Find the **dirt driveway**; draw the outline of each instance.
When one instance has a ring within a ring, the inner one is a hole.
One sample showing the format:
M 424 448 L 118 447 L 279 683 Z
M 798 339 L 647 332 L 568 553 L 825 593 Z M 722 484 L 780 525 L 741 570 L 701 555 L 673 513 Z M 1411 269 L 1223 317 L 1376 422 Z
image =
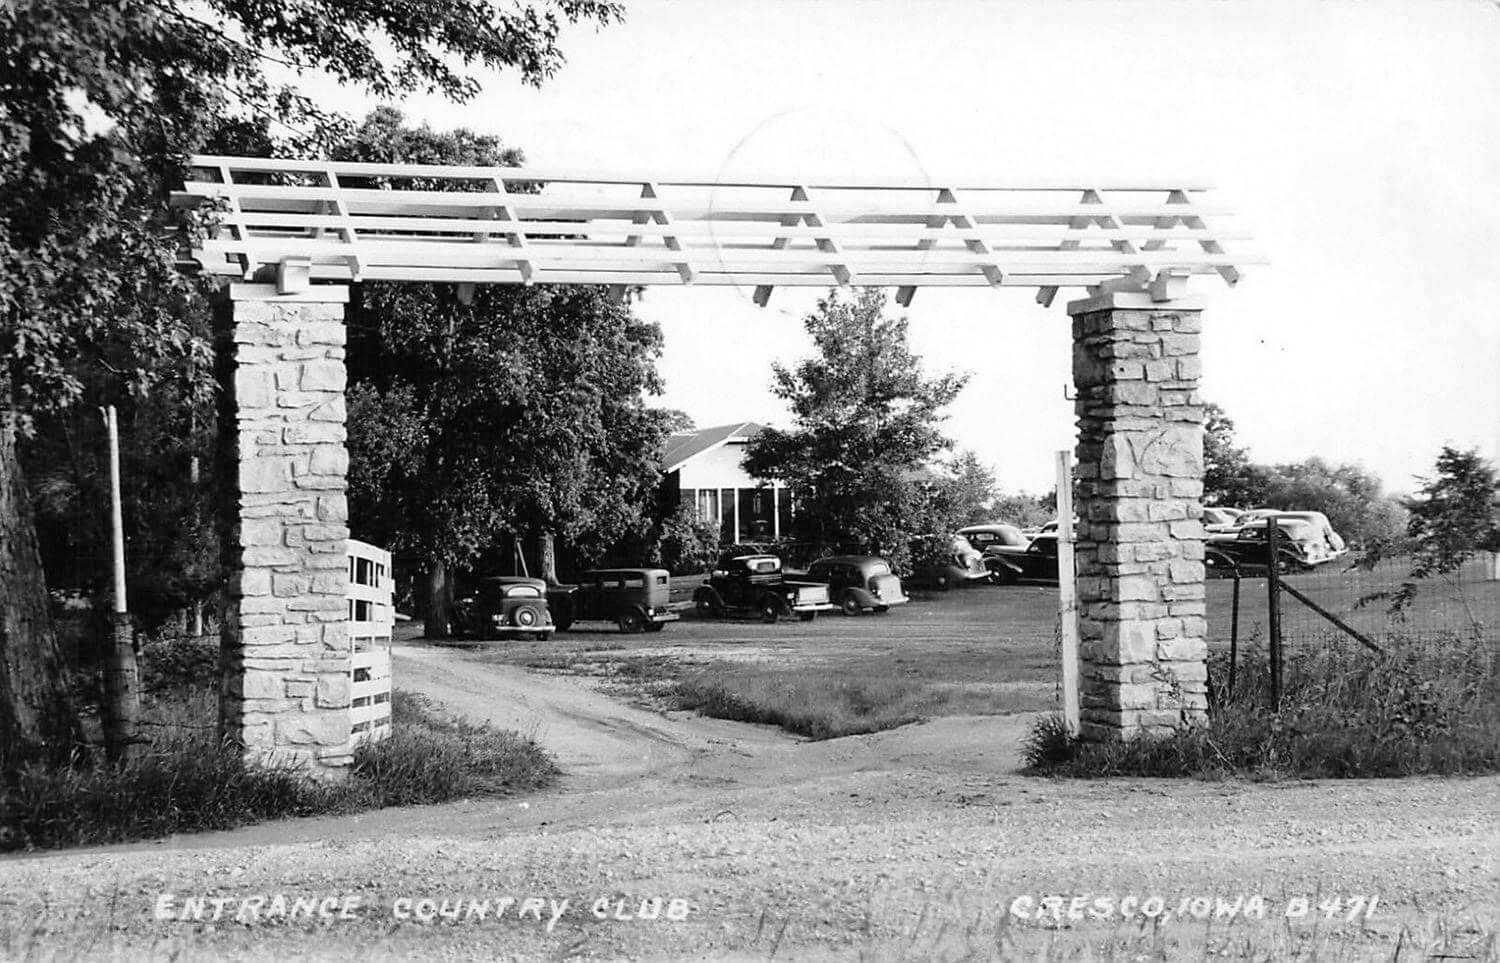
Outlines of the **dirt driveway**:
M 862 959 L 1129 958 L 1146 951 L 1170 958 L 1292 958 L 1313 949 L 1321 959 L 1383 959 L 1430 945 L 1465 954 L 1500 925 L 1500 779 L 1254 784 L 1122 780 L 1083 784 L 1030 779 L 1014 772 L 1027 716 L 949 717 L 870 736 L 807 744 L 764 728 L 641 710 L 593 690 L 587 679 L 531 673 L 469 651 L 407 644 L 396 651 L 396 677 L 461 713 L 532 732 L 555 752 L 568 774 L 555 789 L 530 797 L 283 823 L 168 842 L 0 860 L 0 958 L 142 957 L 513 959 L 607 958 Z M 218 899 L 219 922 L 155 918 L 182 915 L 185 897 Z

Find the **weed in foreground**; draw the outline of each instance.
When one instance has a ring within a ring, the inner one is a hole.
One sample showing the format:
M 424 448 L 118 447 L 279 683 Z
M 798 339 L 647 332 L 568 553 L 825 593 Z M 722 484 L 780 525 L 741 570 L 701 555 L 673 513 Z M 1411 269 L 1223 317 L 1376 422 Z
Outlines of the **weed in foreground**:
M 1119 743 L 1087 743 L 1067 738 L 1058 717 L 1045 717 L 1036 724 L 1023 750 L 1029 771 L 1038 774 L 1087 777 L 1117 775 L 1147 776 L 1352 778 L 1500 772 L 1500 661 L 1485 643 L 1456 637 L 1395 641 L 1384 656 L 1339 641 L 1288 655 L 1281 712 L 1271 712 L 1268 660 L 1263 652 L 1250 651 L 1239 666 L 1235 693 L 1227 693 L 1217 681 L 1227 678 L 1227 665 L 1221 652 L 1210 658 L 1210 712 L 1207 724 L 1185 728 L 1170 736 Z
M 392 735 L 384 741 L 358 749 L 349 778 L 339 783 L 320 782 L 289 766 L 246 765 L 236 747 L 216 743 L 207 710 L 215 701 L 202 693 L 181 694 L 153 707 L 155 737 L 149 750 L 119 766 L 79 758 L 66 767 L 31 766 L 7 777 L 0 787 L 0 850 L 95 845 L 230 828 L 277 818 L 347 813 L 389 806 L 431 804 L 471 796 L 504 794 L 540 788 L 557 773 L 551 759 L 528 738 L 481 724 L 442 718 L 438 707 L 422 697 L 397 690 L 393 695 Z

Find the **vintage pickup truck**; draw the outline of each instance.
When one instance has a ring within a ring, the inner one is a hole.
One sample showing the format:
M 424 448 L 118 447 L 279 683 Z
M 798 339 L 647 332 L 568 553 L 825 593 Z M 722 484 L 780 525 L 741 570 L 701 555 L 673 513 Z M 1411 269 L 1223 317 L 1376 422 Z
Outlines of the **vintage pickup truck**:
M 781 560 L 773 555 L 744 555 L 721 558 L 707 583 L 695 590 L 693 598 L 699 615 L 719 617 L 733 611 L 757 612 L 763 621 L 773 623 L 783 616 L 795 615 L 803 621 L 811 621 L 819 611 L 833 610 L 827 583 L 789 579 L 783 573 Z

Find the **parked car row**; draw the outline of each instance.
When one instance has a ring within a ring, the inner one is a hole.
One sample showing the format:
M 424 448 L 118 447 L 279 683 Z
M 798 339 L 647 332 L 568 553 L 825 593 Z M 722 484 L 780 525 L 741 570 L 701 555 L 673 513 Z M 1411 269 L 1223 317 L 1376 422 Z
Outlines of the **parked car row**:
M 670 575 L 663 569 L 591 569 L 574 585 L 550 585 L 538 578 L 502 577 L 480 580 L 474 591 L 454 601 L 449 634 L 463 638 L 519 638 L 542 639 L 584 621 L 613 622 L 622 633 L 655 632 L 681 617 L 670 604 Z M 817 559 L 805 574 L 783 571 L 781 558 L 771 554 L 730 554 L 723 556 L 708 580 L 694 591 L 693 604 L 700 616 L 721 617 L 734 613 L 754 613 L 767 623 L 793 617 L 809 622 L 820 612 L 839 610 L 848 615 L 885 612 L 910 600 L 888 562 L 878 557 L 838 556 Z
M 1231 572 L 1244 568 L 1268 569 L 1268 527 L 1274 523 L 1278 531 L 1278 571 L 1305 571 L 1344 557 L 1348 552 L 1347 545 L 1323 513 L 1312 511 L 1285 511 L 1269 509 L 1255 509 L 1239 513 L 1231 524 L 1208 527 L 1208 550 L 1219 568 Z
M 657 632 L 680 617 L 670 604 L 670 575 L 662 568 L 615 568 L 590 570 L 574 585 L 550 585 L 536 578 L 503 577 L 481 580 L 475 591 L 455 601 L 449 630 L 457 636 L 545 638 L 578 622 L 613 622 L 622 633 Z M 816 559 L 804 573 L 785 571 L 781 558 L 756 546 L 737 546 L 721 557 L 711 576 L 693 593 L 693 606 L 704 618 L 753 613 L 766 623 L 794 617 L 809 622 L 820 612 L 838 610 L 849 616 L 886 612 L 909 601 L 901 580 L 884 558 L 844 555 Z M 944 590 L 964 583 L 1058 582 L 1059 575 L 1057 522 L 1030 534 L 1013 525 L 996 523 L 966 527 L 951 535 L 924 535 L 912 540 L 913 579 Z M 1306 570 L 1346 555 L 1347 546 L 1322 513 L 1263 509 L 1242 511 L 1212 507 L 1203 512 L 1208 536 L 1204 562 L 1209 574 L 1224 575 L 1266 567 L 1267 526 L 1274 524 L 1283 536 L 1278 545 L 1279 571 Z
M 1205 565 L 1210 574 L 1232 574 L 1238 571 L 1267 568 L 1267 526 L 1275 523 L 1282 538 L 1278 544 L 1278 571 L 1305 571 L 1347 555 L 1347 545 L 1323 513 L 1312 511 L 1288 511 L 1269 509 L 1242 510 L 1213 506 L 1204 508 L 1203 519 L 1206 532 Z M 1032 532 L 999 523 L 966 527 L 958 532 L 980 554 L 993 582 L 1000 584 L 1023 580 L 1056 582 L 1058 578 L 1057 521 L 1053 521 Z
M 601 569 L 585 572 L 578 585 L 551 585 L 540 579 L 516 576 L 483 579 L 474 592 L 454 601 L 449 633 L 458 637 L 487 637 L 508 636 L 537 639 L 545 638 L 555 631 L 566 631 L 577 621 L 613 622 L 624 633 L 661 631 L 665 624 L 681 617 L 669 607 L 670 581 L 667 571 L 660 569 Z

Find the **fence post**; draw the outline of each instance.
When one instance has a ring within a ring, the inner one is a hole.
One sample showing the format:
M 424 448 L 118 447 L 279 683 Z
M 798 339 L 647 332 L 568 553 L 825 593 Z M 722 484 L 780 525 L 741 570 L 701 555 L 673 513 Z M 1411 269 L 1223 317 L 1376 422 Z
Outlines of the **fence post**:
M 1237 667 L 1237 651 L 1241 582 L 1241 576 L 1236 563 L 1233 569 L 1232 605 L 1231 610 L 1230 645 L 1230 658 L 1227 698 L 1232 700 L 1235 690 Z
M 1073 490 L 1071 455 L 1070 451 L 1062 450 L 1057 453 L 1058 562 L 1059 570 L 1059 608 L 1061 631 L 1062 690 L 1065 722 L 1070 734 L 1078 734 L 1080 724 L 1079 679 L 1079 627 L 1076 588 L 1076 569 L 1074 561 Z
M 1267 518 L 1267 534 L 1266 539 L 1267 555 L 1268 617 L 1270 649 L 1271 702 L 1273 711 L 1280 712 L 1282 697 L 1282 670 L 1283 666 L 1280 615 L 1279 528 L 1275 518 Z

